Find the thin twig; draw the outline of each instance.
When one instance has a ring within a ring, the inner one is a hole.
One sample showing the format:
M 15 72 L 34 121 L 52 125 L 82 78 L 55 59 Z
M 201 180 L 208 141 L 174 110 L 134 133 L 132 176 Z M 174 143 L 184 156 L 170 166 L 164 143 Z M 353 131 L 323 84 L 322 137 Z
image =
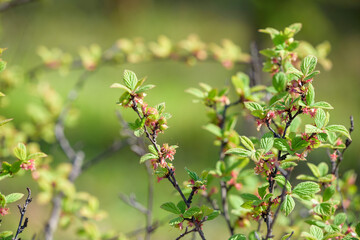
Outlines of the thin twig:
M 27 199 L 26 197 L 25 203 L 22 208 L 19 204 L 18 207 L 20 214 L 20 218 L 19 223 L 16 234 L 12 240 L 19 240 L 18 235 L 22 233 L 23 231 L 27 226 L 28 222 L 28 218 L 25 218 L 25 221 L 24 218 L 28 205 L 32 200 L 31 196 L 31 192 L 30 188 L 27 188 L 28 194 Z M 24 223 L 23 221 L 24 219 Z

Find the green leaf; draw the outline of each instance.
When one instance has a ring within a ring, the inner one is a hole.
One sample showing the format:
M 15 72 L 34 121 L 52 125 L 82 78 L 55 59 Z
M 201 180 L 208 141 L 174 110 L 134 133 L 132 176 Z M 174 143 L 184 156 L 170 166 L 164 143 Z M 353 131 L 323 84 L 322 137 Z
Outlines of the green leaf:
M 0 121 L 0 126 L 4 125 L 13 120 L 13 118 L 9 119 L 7 119 Z
M 328 172 L 329 168 L 328 170 L 328 165 L 326 163 L 322 162 L 318 165 L 318 168 L 320 172 L 320 176 L 325 176 Z
M 125 86 L 131 90 L 134 91 L 136 86 L 138 82 L 137 76 L 136 75 L 133 71 L 127 70 L 124 71 L 123 79 Z
M 1 232 L 0 233 L 0 240 L 12 240 L 13 238 L 13 232 L 9 231 L 3 231 Z
M 258 187 L 258 193 L 261 198 L 264 198 L 265 194 L 266 195 L 269 184 L 267 183 L 262 186 Z
M 196 88 L 190 88 L 184 91 L 195 96 L 196 97 L 203 99 L 205 96 L 205 94 L 200 90 Z
M 15 202 L 21 199 L 24 195 L 25 194 L 19 193 L 14 193 L 7 195 L 5 198 L 7 204 Z
M 259 199 L 256 195 L 248 193 L 244 193 L 240 195 L 243 199 L 253 201 L 259 200 Z
M 185 169 L 192 180 L 193 179 L 194 181 L 198 181 L 199 179 L 198 175 L 194 172 L 185 167 Z
M 319 101 L 321 102 L 317 102 L 311 105 L 311 107 L 316 108 L 328 109 L 330 110 L 334 108 L 328 103 L 323 101 Z
M 291 79 L 290 77 L 294 76 L 294 77 L 298 79 L 302 77 L 303 75 L 303 73 L 294 67 L 290 64 L 291 66 L 288 67 L 286 73 L 287 75 L 288 73 L 289 77 L 288 75 L 289 79 Z
M 336 132 L 341 134 L 345 136 L 350 139 L 351 139 L 351 137 L 348 130 L 347 129 L 347 128 L 341 125 L 329 125 L 331 126 L 326 126 L 328 127 L 324 128 L 330 132 Z
M 260 142 L 260 148 L 265 150 L 265 152 L 269 152 L 273 146 L 274 144 L 274 137 L 272 133 L 271 132 L 267 132 L 269 133 L 264 134 L 261 139 Z
M 207 220 L 209 221 L 215 219 L 218 215 L 219 217 L 220 211 L 216 210 L 215 210 L 211 213 L 212 214 L 207 215 Z
M 313 224 L 310 228 L 310 234 L 314 236 L 316 239 L 321 240 L 322 240 L 323 236 L 323 230 L 320 228 L 314 225 Z
M 143 133 L 144 135 L 144 129 L 140 128 L 142 129 L 137 129 L 134 131 L 134 135 L 137 137 L 140 137 Z
M 246 240 L 247 239 L 245 235 L 241 234 L 236 234 L 232 236 L 227 240 Z
M 301 69 L 302 73 L 306 76 L 313 72 L 315 69 L 317 62 L 317 58 L 315 56 L 309 55 L 304 58 L 301 63 Z
M 179 208 L 172 202 L 167 202 L 163 204 L 159 207 L 166 211 L 176 214 L 181 214 L 181 212 Z
M 30 154 L 29 153 L 28 159 L 42 158 L 47 157 L 47 154 L 46 154 L 42 152 L 38 152 Z
M 323 196 L 323 200 L 324 202 L 330 200 L 333 195 L 334 195 L 336 191 L 335 186 L 330 186 L 324 190 Z
M 340 225 L 344 223 L 345 223 L 346 219 L 347 219 L 347 215 L 344 213 L 340 213 L 336 215 L 334 219 L 334 224 L 339 226 Z
M 360 223 L 358 223 L 355 228 L 355 231 L 359 237 L 360 235 Z
M 124 90 L 128 92 L 129 93 L 133 92 L 127 87 L 123 85 L 118 83 L 115 83 L 111 85 L 110 88 L 119 88 Z
M 155 145 L 148 145 L 148 148 L 149 150 L 152 154 L 157 156 L 158 158 L 158 153 L 155 147 L 153 146 Z
M 14 150 L 14 155 L 19 159 L 23 161 L 27 160 L 27 154 L 26 147 L 23 143 L 19 143 L 17 147 Z
M 315 126 L 307 124 L 306 126 L 305 124 L 305 133 L 310 133 L 308 134 L 317 133 L 321 133 L 324 131 Z
M 284 199 L 284 202 L 282 203 L 281 210 L 284 211 L 286 217 L 287 216 L 293 211 L 293 210 L 295 206 L 295 202 L 293 198 L 289 195 L 286 195 Z
M 308 88 L 308 90 L 306 96 L 306 101 L 308 106 L 312 105 L 314 103 L 315 97 L 315 91 L 313 86 L 310 82 Z
M 317 166 L 311 163 L 307 163 L 308 166 L 315 177 L 319 178 L 321 175 L 319 170 Z
M 155 87 L 155 85 L 149 84 L 150 85 L 146 85 L 139 87 L 136 91 L 136 93 L 141 93 L 151 89 Z
M 202 127 L 206 130 L 218 137 L 222 137 L 222 133 L 221 128 L 214 124 L 210 124 L 212 123 L 208 124 Z
M 324 110 L 320 108 L 318 108 L 316 114 L 315 119 L 315 123 L 317 127 L 321 129 L 321 128 L 325 127 L 326 118 L 326 114 Z
M 195 206 L 194 207 L 190 207 L 189 209 L 184 212 L 183 217 L 185 218 L 189 218 L 200 212 L 202 210 L 199 207 Z
M 274 147 L 280 150 L 285 151 L 291 151 L 290 148 L 290 147 L 286 139 L 279 138 L 275 138 L 274 143 Z
M 310 143 L 305 140 L 304 140 L 300 137 L 297 137 L 293 138 L 291 143 L 291 147 L 294 151 L 302 149 L 308 146 L 309 144 Z
M 172 218 L 169 222 L 169 225 L 172 226 L 176 225 L 184 221 L 184 218 L 182 217 L 178 217 L 173 219 Z
M 249 150 L 253 150 L 251 151 L 255 150 L 254 144 L 252 142 L 248 137 L 244 136 L 240 136 L 241 143 Z
M 275 89 L 279 92 L 281 92 L 285 90 L 285 87 L 287 83 L 287 77 L 284 72 L 279 72 L 274 75 L 272 79 L 272 83 Z
M 184 213 L 187 207 L 186 203 L 182 200 L 178 202 L 177 206 L 178 208 L 181 212 L 182 213 Z
M 284 187 L 285 183 L 286 182 L 286 190 L 287 192 L 291 192 L 292 188 L 290 181 L 286 181 L 287 180 L 286 179 L 283 175 L 279 175 L 274 178 L 278 185 L 282 188 Z
M 224 153 L 229 154 L 233 154 L 237 155 L 241 157 L 250 157 L 252 152 L 248 150 L 240 148 L 233 148 L 228 150 Z
M 329 203 L 325 202 L 327 203 L 321 203 L 317 205 L 314 209 L 314 212 L 322 216 L 330 216 L 334 214 L 335 210 L 335 208 L 331 205 L 333 204 Z
M 294 187 L 293 192 L 294 193 L 298 195 L 300 197 L 305 196 L 309 196 L 314 194 L 320 191 L 319 185 L 318 184 L 313 182 L 307 181 L 308 182 L 303 182 L 298 184 L 298 185 Z
M 148 153 L 144 155 L 140 158 L 140 163 L 142 163 L 148 160 L 153 159 L 157 159 L 158 157 L 158 156 L 152 153 Z
M 292 30 L 293 31 L 293 35 L 294 34 L 298 33 L 301 29 L 302 28 L 302 24 L 300 23 L 293 23 L 295 24 L 291 24 L 288 28 Z
M 263 107 L 259 104 L 255 102 L 244 102 L 245 108 L 246 108 L 251 111 L 253 111 L 258 110 L 263 111 Z

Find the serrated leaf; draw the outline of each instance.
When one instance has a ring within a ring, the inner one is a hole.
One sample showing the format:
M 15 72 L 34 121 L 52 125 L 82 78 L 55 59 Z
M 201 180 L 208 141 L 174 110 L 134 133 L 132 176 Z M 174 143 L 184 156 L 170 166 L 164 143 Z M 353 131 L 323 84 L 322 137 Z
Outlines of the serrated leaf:
M 200 90 L 196 88 L 190 88 L 184 91 L 195 96 L 196 97 L 203 99 L 205 96 L 204 92 L 203 92 Z
M 157 156 L 158 156 L 158 153 L 155 147 L 153 146 L 155 145 L 148 145 L 148 148 L 151 153 Z
M 184 221 L 184 218 L 182 217 L 178 217 L 173 219 L 172 218 L 169 222 L 169 225 L 172 226 L 176 225 Z
M 336 215 L 334 219 L 334 224 L 339 226 L 340 225 L 344 223 L 345 223 L 346 219 L 347 219 L 347 215 L 344 213 L 340 213 Z
M 244 193 L 240 195 L 241 197 L 242 198 L 246 200 L 255 201 L 260 199 L 256 196 L 256 195 L 248 193 Z
M 141 129 L 137 129 L 134 131 L 134 135 L 137 137 L 140 137 L 143 133 L 144 135 L 144 129 L 140 128 Z
M 321 129 L 322 128 L 325 126 L 326 118 L 326 114 L 324 110 L 320 108 L 318 110 L 317 108 L 315 119 L 315 123 L 317 127 Z
M 262 186 L 258 187 L 258 193 L 261 198 L 264 198 L 265 194 L 266 195 L 269 184 L 267 183 Z
M 240 136 L 241 143 L 243 144 L 246 149 L 247 147 L 247 149 L 252 151 L 255 150 L 254 144 L 252 142 L 248 137 L 244 136 Z
M 137 76 L 136 75 L 133 71 L 129 70 L 125 70 L 124 72 L 123 79 L 125 86 L 131 90 L 134 91 L 136 86 L 138 82 Z
M 291 147 L 294 151 L 302 149 L 307 147 L 310 143 L 305 140 L 304 140 L 300 137 L 296 137 L 292 140 L 291 145 Z
M 313 224 L 310 228 L 310 234 L 314 236 L 316 239 L 321 240 L 322 240 L 323 236 L 323 230 L 320 228 L 314 225 Z
M 214 219 L 219 216 L 220 212 L 221 211 L 215 210 L 211 213 L 212 214 L 207 215 L 207 220 L 209 221 Z
M 328 127 L 324 128 L 330 132 L 336 132 L 341 134 L 345 136 L 350 139 L 351 139 L 351 137 L 347 128 L 341 125 L 329 125 L 331 126 L 326 126 Z
M 311 163 L 307 163 L 308 166 L 315 177 L 319 178 L 321 175 L 319 170 L 317 166 Z
M 287 77 L 284 72 L 279 72 L 274 75 L 272 79 L 272 83 L 275 89 L 279 92 L 281 92 L 285 90 L 285 87 L 287 83 Z
M 194 172 L 185 167 L 185 169 L 192 180 L 193 179 L 194 181 L 198 181 L 199 179 L 198 175 Z
M 178 208 L 181 212 L 182 213 L 184 213 L 187 207 L 185 202 L 182 200 L 178 202 L 177 206 Z
M 244 102 L 245 108 L 246 108 L 251 111 L 253 111 L 258 110 L 263 111 L 263 107 L 259 104 L 255 102 Z
M 324 190 L 323 197 L 323 201 L 325 202 L 331 199 L 331 198 L 335 193 L 336 191 L 335 186 L 330 186 Z
M 286 139 L 279 138 L 275 138 L 274 143 L 274 147 L 280 150 L 285 151 L 290 151 L 290 147 Z
M 200 212 L 202 210 L 199 207 L 195 206 L 194 207 L 190 207 L 189 209 L 184 212 L 183 217 L 185 218 L 189 218 Z
M 6 202 L 7 204 L 15 202 L 21 199 L 24 195 L 25 194 L 19 193 L 13 193 L 11 194 L 10 194 L 6 196 L 5 197 Z
M 328 172 L 329 169 L 327 164 L 323 162 L 321 162 L 318 166 L 318 168 L 320 172 L 320 176 L 325 176 Z
M 314 194 L 320 191 L 319 185 L 317 183 L 306 181 L 308 182 L 303 182 L 298 184 L 298 185 L 294 187 L 293 192 L 294 193 L 300 196 L 300 197 L 305 196 L 309 196 Z
M 334 214 L 335 208 L 331 205 L 333 204 L 329 203 L 325 202 L 327 203 L 321 203 L 317 205 L 314 209 L 314 212 L 322 216 L 330 216 Z
M 279 175 L 274 178 L 278 185 L 282 188 L 283 188 L 285 184 L 286 182 L 286 190 L 287 192 L 291 192 L 292 188 L 290 181 L 287 181 L 285 177 L 281 175 Z
M 140 86 L 136 91 L 136 93 L 141 93 L 151 89 L 155 87 L 155 85 L 150 84 L 148 85 Z
M 27 154 L 26 147 L 23 143 L 19 143 L 17 147 L 15 148 L 14 149 L 14 155 L 19 159 L 25 161 L 23 160 L 27 160 L 26 157 L 27 159 Z
M 333 109 L 333 108 L 329 103 L 322 101 L 314 103 L 311 105 L 311 107 L 316 108 L 328 109 L 329 110 Z
M 291 65 L 291 66 L 288 67 L 286 73 L 287 74 L 291 75 L 288 77 L 292 77 L 290 76 L 292 75 L 298 79 L 302 77 L 303 75 L 303 73 Z
M 315 97 L 315 91 L 313 86 L 310 82 L 308 88 L 308 90 L 306 96 L 306 101 L 308 106 L 312 105 L 314 103 Z
M 282 204 L 281 209 L 283 212 L 284 210 L 285 216 L 288 216 L 293 210 L 295 206 L 295 202 L 293 198 L 289 195 L 286 195 Z
M 301 63 L 301 69 L 302 73 L 306 76 L 313 72 L 315 69 L 317 62 L 317 58 L 315 56 L 309 55 L 304 58 Z
M 148 153 L 144 155 L 140 158 L 140 163 L 142 163 L 148 160 L 153 159 L 157 159 L 158 157 L 158 156 L 152 153 Z
M 315 126 L 307 124 L 306 126 L 305 124 L 305 133 L 311 134 L 314 133 L 321 133 L 324 131 Z
M 162 209 L 169 212 L 176 214 L 181 214 L 181 212 L 179 208 L 172 202 L 167 202 L 163 204 L 159 207 Z
M 28 156 L 28 159 L 43 158 L 48 156 L 48 155 L 42 152 L 35 152 L 37 153 L 33 153 Z
M 247 239 L 245 235 L 241 234 L 236 234 L 232 236 L 227 240 L 246 240 Z
M 269 152 L 273 146 L 274 144 L 274 137 L 272 133 L 271 132 L 267 132 L 269 133 L 264 134 L 261 139 L 260 142 L 260 148 L 265 150 L 265 152 Z
M 110 87 L 111 88 L 119 88 L 124 90 L 128 92 L 129 93 L 133 92 L 127 87 L 121 84 L 117 83 L 113 83 Z
M 210 124 L 212 123 L 208 124 L 202 127 L 206 130 L 218 137 L 222 137 L 222 133 L 221 128 L 214 124 Z
M 250 157 L 252 153 L 251 151 L 245 149 L 239 148 L 233 148 L 228 150 L 224 153 L 229 154 L 233 154 L 237 155 L 241 157 Z

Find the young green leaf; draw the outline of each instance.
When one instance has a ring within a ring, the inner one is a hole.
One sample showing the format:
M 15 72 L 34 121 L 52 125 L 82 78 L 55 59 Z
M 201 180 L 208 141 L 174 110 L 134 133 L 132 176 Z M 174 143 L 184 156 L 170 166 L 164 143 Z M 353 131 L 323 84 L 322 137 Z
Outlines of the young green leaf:
M 300 137 L 296 137 L 294 138 L 293 138 L 291 143 L 291 147 L 294 151 L 302 149 L 308 146 L 310 143 L 305 140 L 304 140 Z
M 311 105 L 311 107 L 316 108 L 328 109 L 329 110 L 333 109 L 333 108 L 329 103 L 322 101 L 314 103 Z
M 199 207 L 195 206 L 194 207 L 190 207 L 189 209 L 184 212 L 183 217 L 186 218 L 190 218 L 201 211 L 201 209 Z
M 317 127 L 321 129 L 321 128 L 325 127 L 326 118 L 326 114 L 324 110 L 320 108 L 318 108 L 316 114 L 315 119 L 315 123 Z
M 307 163 L 308 166 L 315 177 L 319 178 L 321 175 L 319 170 L 317 166 L 311 163 Z
M 113 83 L 110 87 L 111 88 L 119 88 L 124 90 L 129 93 L 133 92 L 127 87 L 121 84 L 117 83 Z
M 314 225 L 313 224 L 310 228 L 310 234 L 314 236 L 317 240 L 322 240 L 323 238 L 323 230 L 320 228 Z
M 27 154 L 26 147 L 23 143 L 19 143 L 17 147 L 14 150 L 14 155 L 19 159 L 25 161 L 23 160 L 27 160 L 26 157 L 27 159 Z
M 200 90 L 196 88 L 190 88 L 184 91 L 190 94 L 194 95 L 194 96 L 199 98 L 202 99 L 205 97 L 205 94 Z
M 325 202 L 331 199 L 331 197 L 335 194 L 336 188 L 335 190 L 335 186 L 330 186 L 324 190 L 323 197 L 323 201 Z
M 321 133 L 324 131 L 315 126 L 307 124 L 306 126 L 305 124 L 305 133 L 311 134 L 314 133 Z
M 213 212 L 208 215 L 207 216 L 207 220 L 209 221 L 215 219 L 218 215 L 219 217 L 220 211 L 216 210 L 215 210 Z
M 346 219 L 347 219 L 347 215 L 344 213 L 340 213 L 336 215 L 334 219 L 334 224 L 339 226 L 340 225 L 344 223 L 345 223 Z
M 275 89 L 279 92 L 281 92 L 285 90 L 285 87 L 287 83 L 287 77 L 284 72 L 279 72 L 274 75 L 272 79 L 272 83 Z
M 302 73 L 306 76 L 313 72 L 316 66 L 317 62 L 317 58 L 315 56 L 309 55 L 302 60 L 301 65 L 301 69 Z
M 137 76 L 136 75 L 133 71 L 127 70 L 124 71 L 123 79 L 125 86 L 131 90 L 134 91 L 136 86 L 138 82 Z
M 192 180 L 193 179 L 194 181 L 198 181 L 199 179 L 198 175 L 194 172 L 185 167 L 185 169 Z
M 248 150 L 240 148 L 233 148 L 228 150 L 224 153 L 229 154 L 233 154 L 237 155 L 241 157 L 250 157 L 252 152 Z
M 159 207 L 166 211 L 176 214 L 181 214 L 181 212 L 179 208 L 172 202 L 167 202 L 163 204 Z
M 210 124 L 208 124 L 202 127 L 206 130 L 218 137 L 222 137 L 222 133 L 221 128 L 214 124 L 208 123 Z
M 322 216 L 330 216 L 334 214 L 335 210 L 335 209 L 331 203 L 329 203 L 325 202 L 327 203 L 321 203 L 317 205 L 314 209 L 314 212 Z
M 140 158 L 140 163 L 142 163 L 148 160 L 153 159 L 157 159 L 158 157 L 158 156 L 152 153 L 148 153 L 144 155 Z
M 287 216 L 293 211 L 293 210 L 295 206 L 295 202 L 293 198 L 289 195 L 286 195 L 284 199 L 284 201 L 281 207 L 281 210 L 284 211 L 286 217 Z
M 319 185 L 317 183 L 306 181 L 308 182 L 302 182 L 298 184 L 298 185 L 294 187 L 293 192 L 294 193 L 298 195 L 299 197 L 304 196 L 309 196 L 316 193 L 320 191 Z
M 244 147 L 248 149 L 249 150 L 254 151 L 255 149 L 254 145 L 250 139 L 248 137 L 244 136 L 240 136 L 241 143 L 245 146 Z
M 313 104 L 315 99 L 315 91 L 313 86 L 310 82 L 309 84 L 308 89 L 306 96 L 307 105 L 309 106 Z
M 263 111 L 263 107 L 259 104 L 255 102 L 244 102 L 245 108 L 246 108 L 251 111 L 259 110 Z
M 7 195 L 5 198 L 7 204 L 15 202 L 21 199 L 24 195 L 25 194 L 19 193 L 14 193 Z
M 260 142 L 260 148 L 265 150 L 265 152 L 269 152 L 273 146 L 274 144 L 274 137 L 272 133 L 271 132 L 267 132 L 269 133 L 264 134 L 261 139 Z
M 232 236 L 227 240 L 246 240 L 247 239 L 245 235 L 241 234 L 236 234 Z
M 7 119 L 0 121 L 0 126 L 4 125 L 13 120 L 13 118 L 9 119 Z
M 173 219 L 172 218 L 169 222 L 169 225 L 172 226 L 176 225 L 184 221 L 184 218 L 182 217 L 178 217 Z
M 324 128 L 330 132 L 336 132 L 341 134 L 345 136 L 350 139 L 351 139 L 351 137 L 348 130 L 347 129 L 347 128 L 341 125 L 329 125 L 331 126 L 326 126 L 328 127 Z
M 291 192 L 292 188 L 290 181 L 286 180 L 286 178 L 284 176 L 280 175 L 279 175 L 274 178 L 278 185 L 282 188 L 283 188 L 286 182 L 286 190 L 287 192 Z

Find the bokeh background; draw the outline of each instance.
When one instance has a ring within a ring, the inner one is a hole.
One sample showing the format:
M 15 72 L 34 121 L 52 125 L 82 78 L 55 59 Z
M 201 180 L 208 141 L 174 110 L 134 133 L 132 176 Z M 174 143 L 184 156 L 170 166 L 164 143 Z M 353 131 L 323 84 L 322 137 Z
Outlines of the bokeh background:
M 360 171 L 359 145 L 360 141 L 360 46 L 360 0 L 304 0 L 300 1 L 224 0 L 175 1 L 151 0 L 47 0 L 24 5 L 9 10 L 1 14 L 0 29 L 0 46 L 8 48 L 2 57 L 8 62 L 8 66 L 17 65 L 29 70 L 42 62 L 36 54 L 38 46 L 58 47 L 75 54 L 81 46 L 97 43 L 104 49 L 108 48 L 119 38 L 141 37 L 149 41 L 156 40 L 159 35 L 163 34 L 176 41 L 196 32 L 204 42 L 219 42 L 226 37 L 240 45 L 245 52 L 249 52 L 251 42 L 255 40 L 260 49 L 271 46 L 267 36 L 257 32 L 258 28 L 270 27 L 281 29 L 295 22 L 303 22 L 303 28 L 296 38 L 300 40 L 305 40 L 315 45 L 327 40 L 331 43 L 332 49 L 329 57 L 333 63 L 332 71 L 325 71 L 320 67 L 321 73 L 314 82 L 316 90 L 316 99 L 328 101 L 335 108 L 331 113 L 330 122 L 349 126 L 349 116 L 353 114 L 355 121 L 354 143 L 346 153 L 341 170 L 352 169 Z M 175 162 L 178 180 L 185 179 L 184 166 L 197 171 L 215 166 L 218 151 L 213 145 L 213 137 L 200 127 L 206 123 L 205 111 L 201 105 L 192 103 L 192 97 L 183 91 L 204 81 L 214 86 L 222 87 L 236 71 L 250 71 L 245 65 L 229 70 L 224 69 L 219 63 L 201 63 L 193 67 L 180 63 L 162 61 L 130 64 L 114 67 L 104 67 L 91 76 L 75 104 L 81 114 L 76 125 L 66 131 L 72 143 L 82 146 L 88 156 L 92 156 L 106 148 L 119 133 L 119 126 L 115 113 L 119 91 L 109 88 L 112 82 L 120 82 L 123 69 L 131 69 L 141 76 L 148 76 L 148 82 L 158 85 L 147 97 L 151 105 L 166 101 L 167 111 L 173 114 L 166 136 L 161 137 L 160 141 L 179 145 Z M 100 223 L 103 229 L 113 229 L 126 233 L 144 225 L 144 217 L 137 211 L 124 204 L 119 198 L 119 193 L 135 193 L 139 201 L 145 203 L 146 195 L 146 171 L 138 162 L 138 158 L 126 148 L 114 156 L 103 161 L 80 176 L 76 182 L 77 189 L 89 192 L 99 197 L 101 208 L 109 212 L 109 217 Z M 16 124 L 29 120 L 24 110 L 32 98 L 23 94 L 21 87 L 7 94 L 12 104 L 1 110 L 3 115 L 14 118 Z M 51 206 L 40 206 L 33 202 L 29 210 L 30 218 L 29 227 L 24 234 L 24 239 L 30 238 L 33 233 L 40 233 Z M 55 72 L 42 75 L 42 81 L 48 81 L 65 98 L 81 72 L 76 71 L 64 77 Z M 155 185 L 155 219 L 162 219 L 167 214 L 158 208 L 165 201 L 176 199 L 167 182 L 163 181 Z M 222 218 L 205 225 L 205 231 L 209 239 L 224 239 L 228 235 Z M 153 239 L 172 239 L 179 234 L 179 230 L 164 226 L 156 231 Z M 1 189 L 24 192 L 24 177 L 1 183 Z M 240 122 L 237 127 L 240 134 L 257 134 L 254 125 Z M 310 155 L 309 160 L 316 163 L 328 158 L 325 151 L 318 150 Z M 55 163 L 65 160 L 59 148 L 47 149 L 45 145 L 44 150 L 56 154 Z M 70 231 L 58 232 L 56 239 L 75 239 Z M 13 218 L 0 227 L 15 226 L 17 218 Z M 124 111 L 124 117 L 130 120 L 136 116 L 130 111 Z M 37 191 L 36 185 L 28 181 L 25 185 L 32 187 L 35 196 Z M 269 83 L 269 79 L 265 78 L 263 83 Z M 14 205 L 12 213 L 17 213 Z

